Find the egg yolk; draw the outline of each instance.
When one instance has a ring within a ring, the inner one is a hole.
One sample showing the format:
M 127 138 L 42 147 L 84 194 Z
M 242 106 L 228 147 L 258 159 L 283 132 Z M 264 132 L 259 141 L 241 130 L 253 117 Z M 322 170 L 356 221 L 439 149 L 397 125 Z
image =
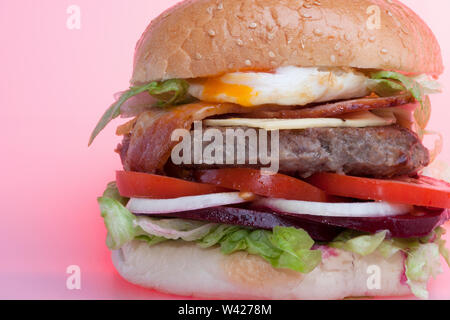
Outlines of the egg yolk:
M 254 91 L 252 87 L 244 85 L 238 84 L 231 84 L 223 82 L 221 78 L 210 78 L 202 81 L 203 89 L 202 98 L 205 100 L 215 100 L 221 95 L 225 95 L 232 98 L 236 99 L 235 103 L 236 103 L 242 106 L 249 107 L 254 106 L 251 102 L 252 98 L 258 95 L 258 93 Z

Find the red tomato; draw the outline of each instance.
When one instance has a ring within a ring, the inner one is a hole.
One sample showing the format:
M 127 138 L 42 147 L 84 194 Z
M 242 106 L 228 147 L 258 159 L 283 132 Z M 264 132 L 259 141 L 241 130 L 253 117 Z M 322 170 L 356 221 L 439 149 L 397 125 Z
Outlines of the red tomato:
M 125 197 L 163 199 L 170 199 L 180 197 L 202 195 L 229 191 L 225 189 L 217 186 L 193 182 L 183 180 L 169 177 L 143 173 L 120 171 L 116 171 L 116 183 L 120 194 Z
M 394 180 L 382 179 L 363 178 L 336 174 L 332 173 L 318 173 L 307 179 L 308 182 L 324 190 L 329 194 L 346 197 L 350 197 L 359 199 L 385 201 L 395 203 L 409 204 L 419 206 L 441 208 L 450 208 L 450 184 L 443 181 L 428 177 L 422 176 L 415 178 L 399 178 Z
M 319 189 L 301 180 L 280 174 L 268 175 L 263 175 L 259 170 L 240 168 L 228 169 L 206 170 L 200 170 L 196 172 L 195 176 L 197 180 L 204 183 L 213 184 L 226 188 L 237 190 L 244 192 L 251 192 L 258 195 L 274 198 L 281 198 L 291 200 L 297 200 L 323 202 L 327 202 L 329 199 L 326 193 Z

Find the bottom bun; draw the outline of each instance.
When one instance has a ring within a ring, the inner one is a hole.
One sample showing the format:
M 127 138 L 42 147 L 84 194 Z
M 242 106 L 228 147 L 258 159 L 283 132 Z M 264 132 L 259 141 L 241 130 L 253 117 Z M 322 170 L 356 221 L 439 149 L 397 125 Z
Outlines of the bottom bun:
M 290 270 L 273 268 L 269 263 L 257 256 L 241 252 L 226 256 L 221 253 L 219 248 L 203 249 L 192 243 L 168 242 L 156 245 L 151 247 L 142 241 L 132 241 L 119 250 L 113 252 L 112 256 L 114 265 L 120 274 L 131 283 L 163 292 L 177 295 L 225 299 L 342 299 L 348 297 L 375 296 L 395 296 L 411 294 L 409 286 L 404 282 L 404 255 L 400 252 L 387 259 L 376 253 L 364 257 L 345 251 L 322 246 L 322 263 L 311 273 L 303 274 Z

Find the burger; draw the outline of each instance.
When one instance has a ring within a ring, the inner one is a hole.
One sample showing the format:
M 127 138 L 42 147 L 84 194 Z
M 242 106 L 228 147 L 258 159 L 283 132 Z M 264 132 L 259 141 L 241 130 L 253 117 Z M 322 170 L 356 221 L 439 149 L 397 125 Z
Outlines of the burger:
M 116 130 L 122 140 L 116 150 L 124 165 L 98 201 L 108 233 L 106 243 L 112 251 L 113 262 L 120 275 L 134 284 L 173 294 L 206 298 L 297 299 L 339 299 L 358 296 L 397 296 L 413 294 L 420 298 L 428 298 L 427 281 L 442 271 L 441 256 L 450 261 L 442 235 L 446 232 L 442 225 L 450 218 L 450 185 L 436 177 L 423 174 L 439 152 L 440 135 L 427 129 L 431 108 L 429 95 L 441 92 L 437 77 L 444 71 L 440 48 L 432 32 L 414 12 L 398 1 L 356 0 L 191 0 L 182 2 L 153 20 L 137 44 L 130 89 L 120 93 L 101 119 L 91 136 L 90 143 L 109 122 L 118 117 L 129 119 Z

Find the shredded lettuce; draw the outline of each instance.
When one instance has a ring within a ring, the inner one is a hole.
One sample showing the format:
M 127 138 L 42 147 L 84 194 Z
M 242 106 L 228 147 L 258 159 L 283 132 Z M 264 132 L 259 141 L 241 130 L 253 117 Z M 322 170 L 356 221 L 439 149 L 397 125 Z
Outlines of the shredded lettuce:
M 127 91 L 124 92 L 116 102 L 109 107 L 100 120 L 90 136 L 89 145 L 90 146 L 97 136 L 107 125 L 111 121 L 119 116 L 121 112 L 121 106 L 130 98 L 144 92 L 147 92 L 159 101 L 157 105 L 161 107 L 175 105 L 184 102 L 188 94 L 189 85 L 187 81 L 179 79 L 174 79 L 161 82 L 154 82 L 141 86 L 132 87 Z
M 218 244 L 221 240 L 226 238 L 229 235 L 241 229 L 239 226 L 222 225 L 218 225 L 217 227 L 211 230 L 209 234 L 198 240 L 197 243 L 200 247 L 204 248 L 208 248 Z
M 430 235 L 421 238 L 399 239 L 386 239 L 387 231 L 379 232 L 375 234 L 365 234 L 360 232 L 348 230 L 343 232 L 332 242 L 327 246 L 338 248 L 359 254 L 363 256 L 376 252 L 380 253 L 384 258 L 388 259 L 400 251 L 406 253 L 405 268 L 405 274 L 407 279 L 407 283 L 411 289 L 412 293 L 419 298 L 424 299 L 428 298 L 427 284 L 429 277 L 434 277 L 441 272 L 440 257 L 441 254 L 450 266 L 449 253 L 445 246 L 445 241 L 442 237 L 446 230 L 441 227 L 437 227 Z
M 374 234 L 375 235 L 362 234 L 359 232 L 352 230 L 347 230 L 342 233 L 332 242 L 328 245 L 331 247 L 337 248 L 356 253 L 362 256 L 369 255 L 376 251 L 383 242 L 386 236 L 388 231 L 384 231 Z
M 422 299 L 428 299 L 427 282 L 431 276 L 435 277 L 438 273 L 442 272 L 440 262 L 439 246 L 434 243 L 426 243 L 428 244 L 423 244 L 409 251 L 408 254 L 405 265 L 406 269 L 407 282 L 410 287 L 413 294 Z
M 424 74 L 423 74 L 413 78 L 413 80 L 417 82 L 423 89 L 424 94 L 428 95 L 431 94 L 441 93 L 442 91 L 442 85 L 437 81 L 432 79 L 428 76 Z

